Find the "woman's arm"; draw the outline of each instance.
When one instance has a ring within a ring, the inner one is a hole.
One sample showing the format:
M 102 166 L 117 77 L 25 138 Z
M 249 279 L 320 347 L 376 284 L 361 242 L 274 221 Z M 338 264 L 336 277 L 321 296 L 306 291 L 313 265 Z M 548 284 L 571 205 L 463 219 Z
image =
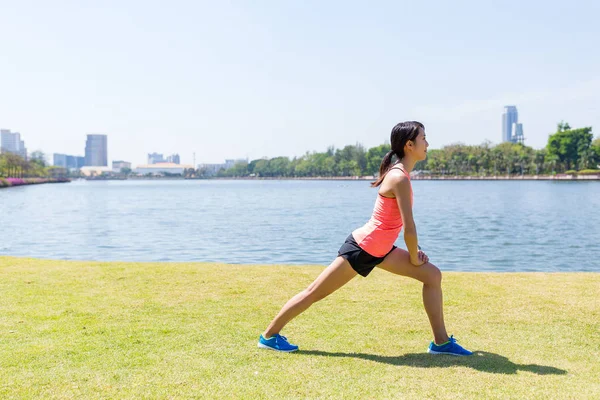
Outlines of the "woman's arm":
M 393 180 L 393 191 L 397 200 L 399 207 L 404 227 L 404 239 L 410 255 L 410 260 L 413 265 L 417 266 L 421 265 L 425 262 L 420 255 L 416 226 L 413 217 L 411 195 L 411 187 L 409 179 L 406 176 L 402 175 Z

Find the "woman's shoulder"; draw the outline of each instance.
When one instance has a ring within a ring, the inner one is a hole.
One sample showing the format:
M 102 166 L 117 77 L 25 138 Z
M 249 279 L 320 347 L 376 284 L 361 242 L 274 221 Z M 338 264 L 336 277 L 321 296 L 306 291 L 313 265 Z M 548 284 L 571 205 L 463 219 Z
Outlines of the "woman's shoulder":
M 405 171 L 405 170 L 399 167 L 392 167 L 387 173 L 385 178 L 384 179 L 384 184 L 386 180 L 391 183 L 394 184 L 399 184 L 403 182 L 410 182 L 410 178 L 409 176 Z
M 401 192 L 403 192 L 402 188 L 410 189 L 410 178 L 399 168 L 393 168 L 388 171 L 380 187 L 379 194 L 385 197 L 398 197 Z

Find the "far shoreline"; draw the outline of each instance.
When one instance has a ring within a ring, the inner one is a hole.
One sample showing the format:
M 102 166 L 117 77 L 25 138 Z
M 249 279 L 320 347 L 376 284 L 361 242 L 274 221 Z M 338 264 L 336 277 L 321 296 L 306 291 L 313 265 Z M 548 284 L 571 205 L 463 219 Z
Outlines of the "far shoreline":
M 600 181 L 600 175 L 533 175 L 511 176 L 430 176 L 416 175 L 411 177 L 411 180 L 461 181 L 524 181 L 522 180 L 545 181 Z M 343 181 L 374 181 L 375 177 L 371 176 L 359 177 L 360 176 L 344 177 L 339 177 L 225 177 L 203 178 L 186 178 L 184 179 L 211 180 L 320 180 Z
M 338 176 L 328 177 L 324 176 L 312 177 L 192 177 L 160 176 L 146 177 L 148 176 L 134 177 L 107 177 L 79 178 L 91 181 L 124 180 L 203 180 L 207 181 L 214 180 L 227 181 L 225 180 L 238 181 L 265 181 L 269 180 L 274 181 L 374 181 L 376 177 L 370 176 Z M 600 181 L 600 175 L 576 175 L 558 174 L 556 175 L 527 175 L 509 176 L 505 175 L 487 176 L 468 176 L 446 175 L 442 176 L 420 175 L 411 176 L 411 180 L 438 181 Z

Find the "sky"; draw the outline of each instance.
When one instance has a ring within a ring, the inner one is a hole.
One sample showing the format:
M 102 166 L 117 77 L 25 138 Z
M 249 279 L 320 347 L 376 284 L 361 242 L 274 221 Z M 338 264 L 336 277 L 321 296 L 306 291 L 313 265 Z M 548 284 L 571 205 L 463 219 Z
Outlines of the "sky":
M 222 163 L 226 159 L 293 156 L 359 143 L 368 148 L 388 142 L 391 129 L 399 121 L 416 120 L 424 122 L 431 149 L 458 142 L 472 145 L 501 142 L 501 119 L 504 105 L 517 105 L 527 145 L 540 149 L 562 119 L 574 127 L 592 126 L 596 137 L 600 136 L 600 2 L 586 1 L 347 1 L 158 1 L 146 0 L 62 1 L 0 1 L 0 128 L 20 132 L 29 151 L 84 155 L 86 134 L 108 134 L 108 159 L 125 160 L 137 165 L 146 163 L 148 153 L 180 154 L 182 163 Z

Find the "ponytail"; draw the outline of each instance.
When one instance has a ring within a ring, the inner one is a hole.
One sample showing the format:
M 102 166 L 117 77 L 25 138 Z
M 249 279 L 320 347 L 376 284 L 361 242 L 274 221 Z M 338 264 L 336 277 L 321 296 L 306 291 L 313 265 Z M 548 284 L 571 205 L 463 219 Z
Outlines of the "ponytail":
M 385 176 L 389 170 L 391 166 L 393 157 L 396 153 L 392 150 L 390 150 L 384 157 L 380 166 L 379 171 L 379 175 L 376 181 L 375 181 L 371 183 L 371 187 L 376 187 L 380 185 L 382 183 Z

